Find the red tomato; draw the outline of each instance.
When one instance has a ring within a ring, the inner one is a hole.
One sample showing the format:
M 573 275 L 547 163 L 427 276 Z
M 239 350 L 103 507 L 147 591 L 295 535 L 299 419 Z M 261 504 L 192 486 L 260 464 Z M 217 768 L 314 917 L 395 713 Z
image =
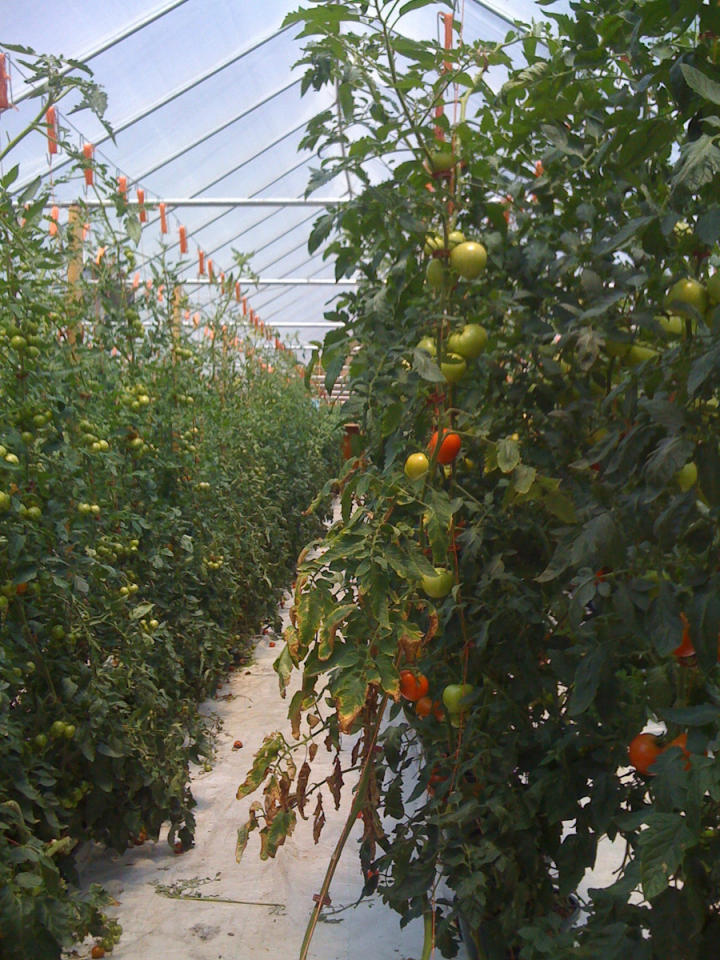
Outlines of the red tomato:
M 657 741 L 656 737 L 648 733 L 641 733 L 634 738 L 630 743 L 628 749 L 630 762 L 639 773 L 646 775 L 652 775 L 650 768 L 662 751 Z
M 415 708 L 418 716 L 424 718 L 431 714 L 433 707 L 432 697 L 427 696 L 422 696 L 416 703 Z
M 691 769 L 691 763 L 689 759 L 690 755 L 689 751 L 687 749 L 687 733 L 682 733 L 675 738 L 667 745 L 665 749 L 669 749 L 672 747 L 678 747 L 682 750 L 686 760 L 684 767 L 685 771 Z
M 415 675 L 412 671 L 405 670 L 400 672 L 400 689 L 401 695 L 412 702 L 416 702 L 425 697 L 429 690 L 429 680 L 422 674 Z
M 461 445 L 461 438 L 457 433 L 449 432 L 444 434 L 437 455 L 437 462 L 443 465 L 447 465 L 453 462 L 459 452 Z M 435 430 L 428 445 L 428 450 L 431 456 L 434 452 L 438 441 L 438 434 Z

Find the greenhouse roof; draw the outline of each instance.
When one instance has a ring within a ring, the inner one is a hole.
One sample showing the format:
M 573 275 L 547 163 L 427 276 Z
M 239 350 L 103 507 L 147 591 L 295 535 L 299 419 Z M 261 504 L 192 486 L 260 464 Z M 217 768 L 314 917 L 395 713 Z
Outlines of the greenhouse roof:
M 329 200 L 347 197 L 348 184 L 338 179 L 304 197 L 311 169 L 319 163 L 310 151 L 298 149 L 308 119 L 333 102 L 330 88 L 300 96 L 301 67 L 292 69 L 302 52 L 298 26 L 283 26 L 284 17 L 298 6 L 293 0 L 218 0 L 210 6 L 200 0 L 109 0 L 91 4 L 84 0 L 37 0 L 16 6 L 6 21 L 2 43 L 29 47 L 39 53 L 58 55 L 85 62 L 108 97 L 105 118 L 114 131 L 114 140 L 90 111 L 73 113 L 65 100 L 59 108 L 60 120 L 80 147 L 93 143 L 95 156 L 113 176 L 126 177 L 129 197 L 140 187 L 148 204 L 166 201 L 168 233 L 161 234 L 157 209 L 151 209 L 140 240 L 138 261 L 145 278 L 162 249 L 182 260 L 182 276 L 201 296 L 213 297 L 213 287 L 199 271 L 199 251 L 213 261 L 215 273 L 238 268 L 232 251 L 250 255 L 248 268 L 258 280 L 242 285 L 251 307 L 286 343 L 303 348 L 322 337 L 329 324 L 323 320 L 324 304 L 337 293 L 332 262 L 324 261 L 322 249 L 309 255 L 307 241 L 313 222 Z M 39 133 L 22 141 L 5 165 L 19 163 L 19 184 L 41 177 L 53 184 L 53 199 L 63 215 L 73 199 L 101 202 L 102 196 L 84 184 L 80 170 L 70 182 L 59 182 L 69 165 L 62 152 L 50 158 L 45 137 Z M 464 39 L 502 40 L 514 19 L 526 22 L 543 17 L 534 0 L 456 0 L 454 14 L 462 24 Z M 12 108 L 0 114 L 4 138 L 13 136 L 36 116 L 40 102 L 24 79 L 23 55 L 9 53 Z M 439 15 L 452 5 L 437 3 L 418 9 L 402 20 L 406 30 L 417 38 L 439 36 Z M 180 255 L 180 225 L 188 238 L 188 254 Z

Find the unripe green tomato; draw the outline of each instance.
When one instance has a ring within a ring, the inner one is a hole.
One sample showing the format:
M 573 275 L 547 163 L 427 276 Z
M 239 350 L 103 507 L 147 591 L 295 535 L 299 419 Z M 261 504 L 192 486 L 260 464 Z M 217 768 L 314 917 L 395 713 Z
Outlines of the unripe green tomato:
M 32 444 L 35 438 L 33 433 L 29 431 L 23 431 L 21 434 L 21 438 L 23 442 L 27 445 Z
M 4 613 L 8 610 L 9 606 L 9 601 L 8 597 L 3 594 L 0 594 L 0 613 Z
M 689 461 L 676 473 L 674 478 L 681 491 L 686 492 L 696 485 L 698 476 L 697 467 L 694 461 Z
M 64 736 L 66 740 L 71 740 L 75 737 L 76 728 L 74 724 L 66 724 L 64 730 Z
M 426 455 L 421 452 L 417 452 L 408 456 L 404 466 L 404 471 L 407 477 L 412 480 L 418 479 L 428 472 L 429 466 L 429 461 Z
M 50 632 L 52 638 L 59 641 L 65 639 L 66 633 L 64 626 L 60 624 L 54 624 L 51 628 Z
M 453 230 L 448 235 L 448 244 L 450 249 L 452 249 L 460 243 L 464 243 L 466 239 L 464 234 L 458 230 Z
M 674 305 L 683 304 L 689 305 L 703 315 L 707 307 L 707 291 L 701 283 L 691 278 L 684 278 L 677 281 L 670 289 L 665 299 L 665 307 L 670 311 Z
M 445 378 L 448 382 L 454 384 L 460 381 L 464 376 L 467 370 L 467 363 L 465 359 L 457 354 L 453 353 L 448 353 L 440 363 L 440 367 Z
M 27 515 L 30 519 L 35 520 L 39 520 L 42 516 L 42 509 L 38 506 L 35 505 L 28 508 Z
M 430 162 L 431 170 L 436 173 L 446 172 L 452 169 L 457 162 L 454 154 L 450 148 L 434 150 L 430 156 Z
M 426 280 L 429 286 L 435 289 L 440 289 L 444 286 L 446 279 L 446 272 L 445 267 L 441 259 L 433 258 L 428 264 L 426 271 Z
M 448 351 L 468 359 L 476 359 L 483 351 L 487 343 L 487 331 L 479 324 L 470 323 L 464 326 L 461 331 L 455 331 L 449 336 L 447 344 Z
M 44 414 L 37 414 L 33 416 L 33 424 L 37 427 L 42 427 L 46 422 Z
M 160 624 L 158 620 L 154 618 L 149 621 L 149 625 L 150 629 L 154 630 L 158 628 Z
M 720 272 L 717 272 L 710 276 L 706 282 L 706 287 L 708 298 L 712 304 L 716 304 L 720 303 Z
M 421 582 L 424 592 L 433 599 L 442 599 L 450 593 L 454 584 L 454 575 L 452 571 L 442 567 L 435 567 L 435 575 L 423 575 Z
M 26 346 L 26 339 L 22 336 L 18 334 L 11 337 L 10 342 L 11 347 L 20 353 Z
M 101 507 L 97 504 L 91 504 L 90 507 L 90 511 L 93 515 L 98 516 L 99 516 L 101 512 Z
M 65 723 L 61 721 L 57 720 L 52 723 L 50 730 L 50 736 L 54 739 L 64 736 L 65 728 Z
M 624 361 L 631 366 L 635 366 L 655 358 L 659 355 L 657 351 L 649 347 L 639 344 L 633 344 L 625 356 Z
M 436 348 L 436 344 L 433 338 L 429 336 L 423 336 L 417 345 L 417 348 L 426 352 L 432 356 L 436 356 L 437 349 Z
M 13 465 L 19 465 L 19 459 L 16 454 L 12 453 L 7 453 L 4 458 L 6 463 Z
M 449 684 L 444 688 L 442 696 L 443 703 L 451 716 L 457 716 L 463 712 L 467 705 L 463 702 L 472 692 L 474 688 L 471 684 L 466 683 L 464 684 Z
M 0 512 L 6 512 L 10 508 L 11 502 L 11 495 L 4 491 L 0 491 Z
M 474 279 L 482 273 L 487 261 L 487 253 L 485 248 L 482 244 L 471 241 L 466 241 L 454 247 L 450 254 L 450 265 L 460 276 L 466 279 Z
M 47 745 L 48 739 L 46 735 L 42 733 L 39 734 L 34 737 L 34 743 L 38 748 L 43 749 Z

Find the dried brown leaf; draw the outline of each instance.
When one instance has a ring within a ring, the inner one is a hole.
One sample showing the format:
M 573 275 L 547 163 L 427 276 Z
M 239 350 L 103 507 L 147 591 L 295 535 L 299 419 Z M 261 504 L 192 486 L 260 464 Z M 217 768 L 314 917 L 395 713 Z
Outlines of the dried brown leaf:
M 321 833 L 326 821 L 323 806 L 322 794 L 319 794 L 315 809 L 313 813 L 313 836 L 314 842 L 316 845 L 319 841 Z

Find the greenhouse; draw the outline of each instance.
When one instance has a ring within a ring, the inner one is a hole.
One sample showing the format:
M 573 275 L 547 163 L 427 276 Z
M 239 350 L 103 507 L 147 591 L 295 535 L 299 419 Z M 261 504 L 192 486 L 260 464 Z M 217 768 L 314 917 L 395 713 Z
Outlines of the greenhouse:
M 720 943 L 720 9 L 715 0 L 223 0 L 211 6 L 195 0 L 34 1 L 5 12 L 0 59 L 0 960 L 260 960 L 440 960 L 708 960 Z

